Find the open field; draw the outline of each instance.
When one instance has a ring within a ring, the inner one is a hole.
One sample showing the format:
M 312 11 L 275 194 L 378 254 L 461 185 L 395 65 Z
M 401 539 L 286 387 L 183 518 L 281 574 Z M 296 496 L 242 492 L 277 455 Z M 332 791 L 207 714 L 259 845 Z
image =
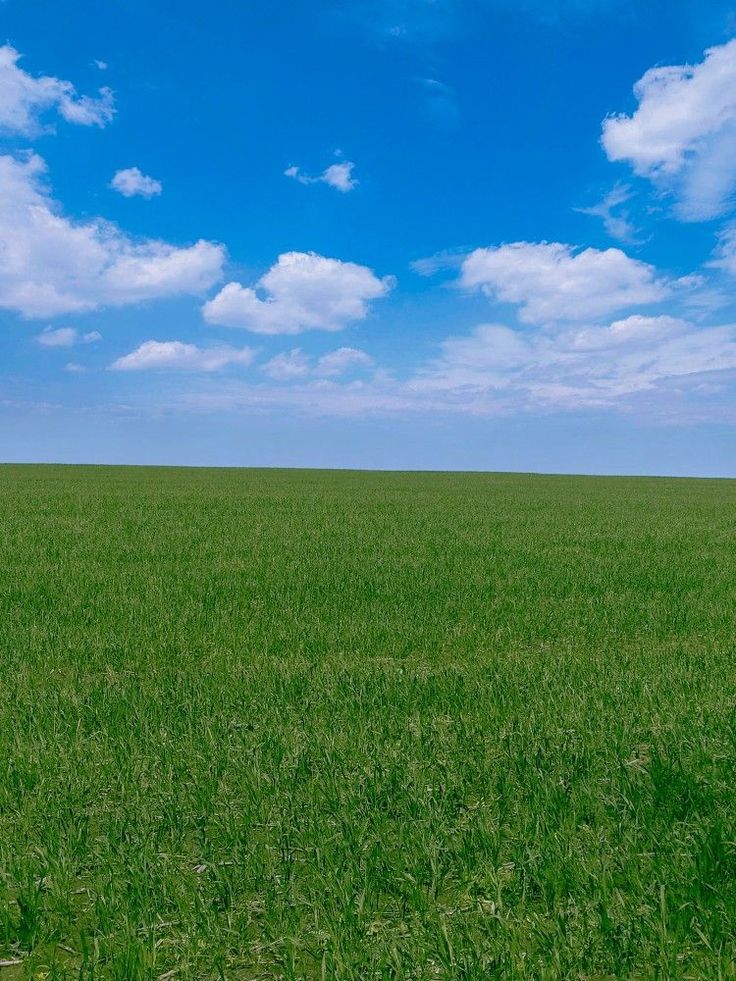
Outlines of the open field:
M 23 962 L 0 970 L 4 979 L 489 978 L 736 978 L 736 483 L 717 481 L 466 475 L 5 466 L 0 472 L 0 960 Z

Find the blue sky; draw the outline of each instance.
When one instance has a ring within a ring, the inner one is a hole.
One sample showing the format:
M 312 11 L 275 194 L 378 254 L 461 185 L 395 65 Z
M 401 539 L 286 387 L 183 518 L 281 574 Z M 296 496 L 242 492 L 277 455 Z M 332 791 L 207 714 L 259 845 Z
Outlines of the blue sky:
M 485 469 L 736 475 L 736 4 L 712 0 L 345 0 L 333 2 L 87 3 L 4 0 L 0 79 L 0 459 L 23 461 Z

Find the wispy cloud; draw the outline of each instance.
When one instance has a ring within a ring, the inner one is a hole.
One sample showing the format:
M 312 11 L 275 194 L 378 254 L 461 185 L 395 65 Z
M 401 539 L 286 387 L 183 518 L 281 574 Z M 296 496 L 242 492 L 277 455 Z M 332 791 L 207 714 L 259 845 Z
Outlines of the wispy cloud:
M 646 316 L 638 314 L 605 323 L 533 330 L 514 328 L 502 323 L 481 324 L 467 333 L 449 337 L 439 344 L 439 354 L 403 378 L 379 370 L 344 381 L 318 377 L 318 366 L 299 348 L 272 359 L 264 368 L 271 381 L 265 384 L 236 382 L 188 392 L 174 398 L 174 408 L 205 411 L 291 408 L 318 415 L 455 414 L 486 416 L 565 412 L 594 409 L 619 412 L 646 411 L 647 418 L 680 423 L 689 419 L 723 419 L 736 378 L 736 323 L 703 328 L 683 318 L 666 315 Z
M 638 244 L 640 232 L 631 220 L 629 211 L 621 207 L 631 200 L 634 195 L 630 186 L 625 184 L 617 184 L 596 204 L 591 206 L 575 208 L 577 212 L 593 217 L 600 218 L 607 233 L 613 238 L 627 244 Z
M 284 175 L 304 185 L 322 183 L 344 193 L 354 190 L 360 182 L 352 176 L 355 164 L 349 161 L 343 161 L 329 166 L 320 174 L 316 176 L 307 175 L 297 166 L 292 165 L 284 171 Z
M 339 6 L 340 16 L 358 23 L 362 29 L 370 31 L 377 41 L 384 44 L 398 43 L 405 44 L 430 44 L 455 32 L 462 20 L 459 0 L 372 0 L 353 0 Z
M 119 358 L 110 366 L 112 370 L 129 372 L 140 371 L 216 372 L 230 365 L 249 366 L 255 357 L 255 350 L 249 347 L 235 348 L 226 345 L 203 347 L 179 341 L 158 341 L 150 340 L 143 343 L 132 352 Z
M 414 80 L 420 92 L 422 110 L 426 118 L 437 128 L 443 130 L 455 130 L 460 122 L 460 111 L 457 95 L 453 87 L 434 78 L 426 77 L 419 77 Z
M 673 381 L 683 390 L 699 386 L 708 378 L 713 379 L 736 369 L 736 324 L 702 328 L 682 319 L 664 315 L 654 317 L 635 315 L 601 326 L 569 327 L 551 333 L 543 331 L 526 334 L 498 324 L 477 326 L 470 334 L 445 340 L 442 345 L 442 356 L 418 374 L 414 384 L 424 391 L 442 391 L 451 403 L 472 398 L 476 404 L 497 394 L 505 403 L 510 399 L 519 411 L 537 407 L 562 410 L 587 406 L 609 407 L 626 406 L 630 397 L 642 392 L 670 394 Z
M 287 352 L 279 353 L 262 366 L 262 371 L 270 377 L 279 381 L 288 381 L 308 375 L 310 371 L 310 358 L 299 348 L 294 348 Z
M 359 24 L 362 30 L 371 32 L 377 43 L 384 45 L 395 44 L 429 47 L 449 38 L 458 36 L 471 29 L 475 18 L 500 10 L 508 12 L 521 18 L 552 25 L 583 21 L 614 14 L 620 17 L 636 10 L 632 0 L 474 0 L 470 3 L 465 0 L 350 0 L 333 7 L 342 18 Z
M 66 348 L 81 344 L 88 344 L 96 342 L 102 339 L 101 333 L 97 331 L 80 332 L 76 327 L 65 327 L 55 328 L 47 327 L 35 338 L 39 344 L 46 347 L 59 347 Z
M 462 249 L 453 249 L 440 251 L 430 256 L 417 259 L 410 262 L 410 268 L 419 275 L 425 277 L 431 277 L 442 271 L 460 269 L 470 250 L 467 248 Z
M 731 276 L 736 276 L 736 221 L 726 225 L 718 234 L 718 242 L 713 259 L 708 265 L 713 268 L 721 269 Z
M 320 377 L 334 377 L 342 375 L 350 371 L 370 368 L 374 363 L 373 359 L 364 351 L 349 347 L 342 347 L 320 357 L 313 372 Z
M 269 377 L 279 381 L 290 381 L 311 376 L 322 378 L 332 378 L 372 367 L 375 361 L 364 351 L 349 347 L 341 347 L 316 359 L 298 348 L 278 354 L 261 367 Z

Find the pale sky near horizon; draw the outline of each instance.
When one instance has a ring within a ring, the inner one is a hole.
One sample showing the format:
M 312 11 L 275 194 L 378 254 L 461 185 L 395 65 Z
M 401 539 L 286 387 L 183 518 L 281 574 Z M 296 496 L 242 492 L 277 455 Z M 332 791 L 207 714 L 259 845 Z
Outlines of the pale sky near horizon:
M 189 3 L 4 1 L 0 60 L 0 460 L 676 474 L 736 476 L 736 4 L 713 0 L 351 0 Z

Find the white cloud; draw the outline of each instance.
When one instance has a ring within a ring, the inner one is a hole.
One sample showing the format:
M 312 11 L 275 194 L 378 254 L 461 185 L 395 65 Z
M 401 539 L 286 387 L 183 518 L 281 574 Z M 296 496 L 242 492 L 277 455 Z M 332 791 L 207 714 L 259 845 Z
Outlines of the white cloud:
M 394 284 L 391 277 L 379 278 L 367 267 L 310 253 L 290 252 L 279 256 L 275 265 L 251 288 L 232 281 L 202 308 L 205 320 L 212 324 L 244 328 L 257 333 L 270 334 L 295 334 L 311 329 L 334 331 L 343 329 L 348 323 L 366 318 L 369 301 L 385 296 Z
M 46 328 L 36 339 L 41 346 L 54 347 L 68 347 L 72 346 L 76 343 L 78 331 L 74 328 L 67 327 L 58 329 Z
M 33 77 L 18 66 L 20 53 L 7 44 L 0 47 L 0 130 L 33 138 L 44 130 L 39 118 L 53 107 L 68 122 L 87 126 L 96 125 L 101 127 L 110 122 L 114 114 L 113 93 L 108 87 L 100 88 L 98 97 L 79 96 L 71 82 L 48 76 Z
M 38 335 L 36 339 L 41 346 L 52 347 L 70 347 L 80 343 L 86 344 L 95 342 L 101 339 L 102 335 L 97 331 L 93 331 L 82 333 L 75 328 L 71 327 L 54 328 L 48 327 Z
M 143 174 L 137 166 L 117 171 L 112 180 L 110 186 L 126 197 L 141 196 L 148 199 L 162 193 L 162 182 Z
M 348 371 L 360 368 L 366 368 L 373 365 L 373 360 L 365 351 L 349 347 L 343 347 L 322 356 L 318 361 L 315 371 L 317 375 L 324 377 L 333 377 L 341 375 Z
M 234 348 L 226 345 L 202 348 L 192 344 L 175 341 L 160 342 L 149 339 L 132 352 L 118 359 L 110 366 L 112 370 L 124 371 L 169 370 L 195 372 L 214 372 L 232 364 L 247 366 L 251 364 L 256 352 L 251 348 Z
M 263 365 L 262 369 L 269 377 L 279 381 L 288 381 L 305 376 L 311 372 L 311 359 L 299 348 L 295 348 L 290 351 L 278 354 Z
M 736 323 L 702 329 L 680 318 L 631 316 L 602 327 L 568 328 L 555 334 L 514 330 L 503 324 L 483 324 L 465 336 L 449 337 L 441 346 L 441 356 L 402 381 L 384 373 L 345 382 L 315 378 L 307 370 L 265 385 L 236 383 L 181 394 L 175 405 L 205 411 L 250 408 L 290 408 L 321 415 L 346 415 L 426 413 L 490 416 L 591 409 L 644 412 L 663 421 L 720 418 L 732 401 L 731 394 L 736 372 Z
M 380 382 L 367 384 L 361 381 L 342 383 L 331 380 L 308 380 L 288 384 L 255 384 L 235 383 L 180 393 L 166 407 L 188 411 L 235 411 L 257 407 L 264 410 L 289 408 L 306 414 L 338 416 L 365 416 L 369 414 L 399 413 L 403 414 L 414 411 L 441 412 L 445 407 L 438 403 L 435 393 L 425 394 L 410 392 L 406 387 Z
M 362 350 L 348 347 L 342 347 L 321 356 L 316 362 L 300 348 L 295 348 L 277 355 L 263 365 L 262 370 L 270 377 L 278 381 L 290 381 L 311 375 L 321 378 L 332 378 L 357 369 L 370 367 L 374 364 L 373 359 Z
M 220 279 L 225 256 L 223 246 L 201 240 L 194 245 L 180 248 L 158 240 L 130 238 L 114 225 L 99 218 L 77 223 L 65 217 L 45 186 L 46 165 L 39 156 L 32 154 L 24 157 L 0 156 L 0 308 L 14 310 L 28 317 L 44 317 L 177 295 L 202 293 Z
M 467 249 L 449 249 L 440 251 L 430 256 L 414 260 L 409 263 L 411 269 L 422 277 L 431 277 L 441 271 L 461 268 L 467 256 Z
M 483 324 L 464 336 L 448 337 L 440 346 L 440 355 L 403 380 L 385 372 L 372 372 L 369 378 L 344 381 L 314 377 L 316 370 L 298 348 L 277 362 L 297 366 L 292 373 L 270 371 L 273 383 L 221 382 L 177 395 L 172 406 L 197 411 L 288 408 L 317 415 L 346 415 L 427 413 L 489 416 L 596 409 L 638 413 L 640 417 L 667 422 L 733 418 L 733 386 L 736 381 L 736 324 L 702 328 L 678 317 L 633 315 L 601 326 L 569 326 L 554 330 L 514 330 L 503 324 Z
M 442 391 L 445 400 L 482 403 L 490 398 L 504 398 L 520 409 L 538 406 L 569 408 L 584 406 L 609 406 L 637 393 L 655 390 L 669 381 L 699 380 L 705 374 L 736 369 L 736 325 L 700 328 L 684 320 L 666 315 L 652 317 L 636 315 L 602 326 L 565 329 L 556 333 L 539 331 L 529 335 L 499 324 L 481 325 L 467 336 L 449 338 L 441 345 L 442 356 L 418 374 L 411 385 L 420 392 Z
M 460 284 L 468 288 L 478 288 L 502 301 L 521 305 L 519 318 L 525 323 L 545 323 L 560 320 L 595 320 L 620 310 L 656 302 L 668 296 L 668 285 L 657 279 L 653 266 L 629 257 L 619 249 L 611 248 L 603 251 L 591 248 L 578 251 L 566 244 L 518 242 L 497 247 L 477 249 L 463 261 Z
M 672 191 L 678 196 L 678 215 L 685 220 L 702 220 L 718 216 L 728 208 L 736 185 L 736 38 L 727 43 L 707 50 L 703 61 L 697 64 L 657 67 L 646 72 L 633 88 L 639 106 L 632 115 L 613 115 L 604 120 L 602 138 L 603 146 L 610 161 L 628 161 L 637 175 L 653 180 L 662 189 Z
M 722 269 L 730 275 L 736 276 L 736 223 L 732 223 L 723 228 L 718 237 L 718 246 L 715 253 L 715 258 L 708 264 L 712 267 Z
M 93 63 L 98 69 L 102 71 L 107 70 L 109 64 L 104 61 L 99 59 L 93 59 L 92 65 Z
M 85 372 L 86 368 L 82 365 L 78 363 L 74 362 L 69 362 L 64 366 L 64 371 L 71 374 L 80 374 Z
M 355 166 L 353 162 L 345 161 L 328 166 L 319 176 L 310 176 L 303 173 L 298 166 L 290 166 L 284 171 L 284 175 L 296 180 L 300 183 L 306 185 L 317 183 L 324 183 L 344 193 L 352 190 L 360 183 L 351 175 Z
M 321 176 L 321 180 L 328 185 L 344 193 L 354 189 L 358 184 L 358 180 L 352 177 L 352 172 L 354 168 L 354 163 L 350 162 L 343 162 L 334 164 L 326 168 Z

